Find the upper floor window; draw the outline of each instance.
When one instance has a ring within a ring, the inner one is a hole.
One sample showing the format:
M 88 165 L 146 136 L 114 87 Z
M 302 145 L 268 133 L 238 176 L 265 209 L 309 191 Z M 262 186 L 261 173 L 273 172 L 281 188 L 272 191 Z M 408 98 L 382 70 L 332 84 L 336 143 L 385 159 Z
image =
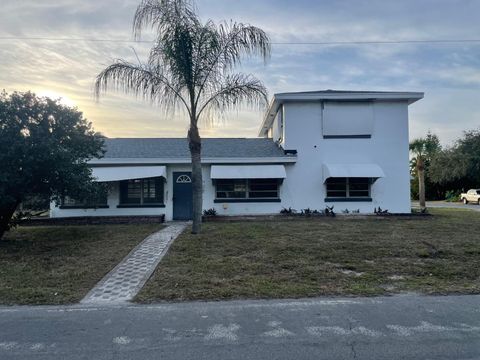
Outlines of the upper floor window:
M 371 187 L 372 182 L 370 178 L 328 178 L 326 181 L 326 195 L 329 200 L 340 199 L 349 199 L 356 198 L 363 199 L 361 198 L 370 199 Z
M 373 132 L 373 124 L 374 120 L 373 103 L 369 102 L 346 102 L 328 101 L 323 104 L 322 120 L 323 137 L 328 139 L 343 138 L 370 138 Z
M 254 199 L 258 200 L 263 199 L 279 199 L 279 183 L 278 179 L 220 179 L 216 181 L 216 199 Z
M 164 183 L 162 177 L 156 177 L 156 178 L 125 180 L 120 182 L 120 204 L 127 205 L 146 205 L 163 204 L 164 200 Z

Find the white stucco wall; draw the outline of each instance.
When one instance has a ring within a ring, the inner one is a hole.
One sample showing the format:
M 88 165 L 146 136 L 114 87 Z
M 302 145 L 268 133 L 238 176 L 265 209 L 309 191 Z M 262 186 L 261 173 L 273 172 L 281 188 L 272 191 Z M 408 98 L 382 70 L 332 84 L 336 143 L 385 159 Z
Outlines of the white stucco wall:
M 322 128 L 322 107 L 320 102 L 301 102 L 284 104 L 285 149 L 297 149 L 298 153 L 297 163 L 287 169 L 287 177 L 285 183 L 292 207 L 298 209 L 306 208 L 323 209 L 327 205 L 334 205 L 337 213 L 344 209 L 354 210 L 358 209 L 362 212 L 373 212 L 374 208 L 379 206 L 392 212 L 399 213 L 410 213 L 410 195 L 408 139 L 408 106 L 406 102 L 376 102 L 372 104 L 374 116 L 372 137 L 368 139 L 323 139 Z M 385 173 L 385 178 L 378 179 L 372 186 L 372 202 L 338 202 L 325 204 L 325 186 L 322 179 L 322 163 L 342 164 L 359 163 L 374 163 L 379 165 Z
M 145 216 L 166 214 L 167 208 L 117 208 L 119 201 L 119 183 L 117 182 L 110 183 L 108 198 L 108 204 L 109 208 L 87 209 L 72 209 L 56 207 L 54 203 L 51 203 L 50 210 L 50 217 L 71 217 L 94 216 L 128 216 L 132 215 Z M 165 184 L 164 190 L 166 194 L 168 185 L 169 184 Z
M 232 203 L 214 203 L 215 189 L 210 177 L 210 164 L 203 165 L 204 194 L 203 199 L 203 209 L 215 208 L 219 215 L 236 215 L 277 214 L 283 208 L 291 207 L 299 211 L 306 208 L 317 209 L 324 209 L 326 205 L 334 205 L 337 213 L 344 209 L 354 210 L 358 209 L 363 213 L 371 213 L 377 206 L 395 213 L 410 213 L 410 186 L 408 140 L 408 102 L 375 102 L 371 105 L 373 109 L 373 129 L 371 138 L 355 139 L 324 139 L 322 131 L 322 106 L 319 102 L 289 102 L 283 105 L 283 129 L 279 126 L 278 115 L 273 124 L 273 141 L 283 132 L 283 141 L 282 146 L 286 149 L 298 151 L 296 163 L 285 164 L 287 176 L 280 188 L 280 202 Z M 372 202 L 343 202 L 325 203 L 326 191 L 323 181 L 322 166 L 325 163 L 333 164 L 372 163 L 380 165 L 386 176 L 377 180 L 372 186 L 371 194 Z M 113 183 L 108 199 L 109 209 L 60 209 L 51 204 L 51 217 L 95 216 L 152 215 L 165 214 L 167 220 L 171 220 L 173 215 L 173 172 L 190 171 L 190 165 L 167 165 L 167 177 L 164 189 L 165 208 L 117 208 L 119 197 L 118 183 Z
M 61 209 L 57 207 L 52 202 L 50 214 L 51 217 L 70 217 L 93 216 L 109 216 L 160 215 L 164 214 L 167 221 L 173 220 L 173 172 L 188 172 L 192 169 L 186 165 L 169 165 L 167 168 L 167 178 L 164 187 L 165 208 L 117 208 L 119 201 L 119 183 L 111 183 L 108 199 L 109 208 L 89 209 Z M 277 214 L 281 209 L 284 202 L 289 204 L 288 198 L 288 194 L 282 191 L 287 188 L 282 186 L 280 191 L 282 203 L 215 203 L 215 188 L 210 177 L 211 165 L 204 165 L 202 175 L 203 175 L 204 191 L 203 209 L 215 208 L 219 215 L 237 215 L 260 214 Z

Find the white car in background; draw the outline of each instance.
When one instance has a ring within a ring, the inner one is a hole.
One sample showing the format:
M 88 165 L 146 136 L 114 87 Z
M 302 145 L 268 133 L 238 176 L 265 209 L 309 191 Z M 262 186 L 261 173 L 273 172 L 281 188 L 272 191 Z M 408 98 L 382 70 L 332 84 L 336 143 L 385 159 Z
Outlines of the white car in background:
M 472 203 L 476 203 L 480 205 L 480 189 L 471 189 L 466 193 L 462 193 L 460 196 L 461 202 L 462 200 L 464 204 Z

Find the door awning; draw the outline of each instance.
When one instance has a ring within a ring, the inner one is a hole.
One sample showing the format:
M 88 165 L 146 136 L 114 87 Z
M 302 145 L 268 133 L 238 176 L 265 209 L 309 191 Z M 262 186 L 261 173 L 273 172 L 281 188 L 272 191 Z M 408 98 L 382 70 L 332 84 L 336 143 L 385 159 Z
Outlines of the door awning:
M 372 178 L 376 179 L 386 177 L 382 169 L 378 164 L 369 164 L 323 164 L 323 179 L 324 183 L 328 178 Z
M 119 166 L 117 167 L 93 167 L 92 172 L 93 176 L 97 182 L 107 182 L 124 180 L 157 177 L 162 177 L 166 178 L 166 166 Z
M 237 165 L 239 166 L 231 165 L 213 165 L 211 168 L 211 179 L 281 179 L 286 178 L 286 173 L 284 165 Z

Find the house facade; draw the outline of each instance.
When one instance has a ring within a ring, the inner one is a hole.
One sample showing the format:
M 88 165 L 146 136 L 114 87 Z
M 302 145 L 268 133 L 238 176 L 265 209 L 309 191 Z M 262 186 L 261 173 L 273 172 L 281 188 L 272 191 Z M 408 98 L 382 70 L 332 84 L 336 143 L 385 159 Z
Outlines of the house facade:
M 216 138 L 202 139 L 203 203 L 204 210 L 214 208 L 219 215 L 244 215 L 277 214 L 283 208 L 320 210 L 333 205 L 337 211 L 345 210 L 372 213 L 375 208 L 387 209 L 392 213 L 410 213 L 410 180 L 409 165 L 408 106 L 423 97 L 423 93 L 409 92 L 361 92 L 328 90 L 315 92 L 281 93 L 275 95 L 265 115 L 257 138 Z M 108 194 L 102 203 L 91 205 L 79 203 L 72 199 L 67 199 L 61 204 L 51 204 L 51 217 L 159 215 L 164 215 L 167 220 L 179 220 L 190 219 L 192 215 L 192 197 L 190 157 L 187 140 L 167 138 L 106 139 L 106 152 L 104 157 L 90 162 L 96 181 L 108 183 Z

